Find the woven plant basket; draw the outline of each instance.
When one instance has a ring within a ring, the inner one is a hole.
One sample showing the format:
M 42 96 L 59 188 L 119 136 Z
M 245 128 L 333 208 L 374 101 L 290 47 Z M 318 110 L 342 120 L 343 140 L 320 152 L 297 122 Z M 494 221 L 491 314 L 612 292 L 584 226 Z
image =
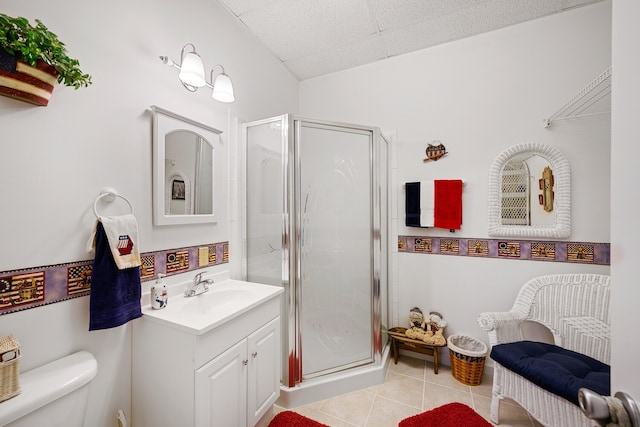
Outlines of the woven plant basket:
M 16 338 L 12 335 L 0 337 L 0 402 L 8 399 L 20 394 L 21 390 L 19 383 L 19 369 L 20 353 L 19 344 Z
M 471 337 L 462 335 L 453 335 L 448 337 L 447 342 L 450 353 L 450 358 L 453 377 L 461 383 L 472 386 L 479 385 L 482 379 L 487 351 L 487 347 L 483 342 Z
M 47 106 L 57 81 L 58 71 L 54 68 L 39 59 L 35 67 L 23 62 L 18 58 L 9 54 L 0 47 L 0 95 L 16 99 L 36 105 L 41 106 Z

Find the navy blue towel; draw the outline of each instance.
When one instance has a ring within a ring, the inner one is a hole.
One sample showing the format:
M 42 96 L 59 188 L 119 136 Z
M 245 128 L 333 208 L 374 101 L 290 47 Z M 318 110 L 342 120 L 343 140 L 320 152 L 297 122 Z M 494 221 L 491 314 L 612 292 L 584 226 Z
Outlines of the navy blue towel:
M 90 312 L 90 321 L 89 330 L 96 330 L 116 327 L 124 324 L 131 320 L 142 316 L 140 300 L 141 294 L 140 266 L 120 270 L 115 263 L 104 228 L 101 222 L 97 222 L 95 241 L 95 255 L 91 277 Z

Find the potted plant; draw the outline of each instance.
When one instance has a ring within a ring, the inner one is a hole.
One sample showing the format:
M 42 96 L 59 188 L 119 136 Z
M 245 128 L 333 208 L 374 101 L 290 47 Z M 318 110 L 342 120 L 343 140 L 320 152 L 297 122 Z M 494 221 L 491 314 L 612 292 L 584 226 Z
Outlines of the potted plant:
M 89 86 L 91 82 L 91 76 L 85 73 L 80 69 L 78 60 L 69 57 L 65 44 L 37 18 L 35 27 L 24 17 L 11 17 L 0 13 L 0 48 L 0 82 L 0 94 L 16 98 L 39 105 L 47 105 L 50 96 L 56 81 L 76 89 Z

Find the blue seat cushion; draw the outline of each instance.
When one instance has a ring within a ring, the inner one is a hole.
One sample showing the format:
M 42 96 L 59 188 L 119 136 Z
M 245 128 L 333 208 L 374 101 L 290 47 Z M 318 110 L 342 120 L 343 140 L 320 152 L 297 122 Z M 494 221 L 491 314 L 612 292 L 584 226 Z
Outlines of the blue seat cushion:
M 516 373 L 542 388 L 578 405 L 578 390 L 583 387 L 590 389 L 604 396 L 610 396 L 610 366 L 585 355 L 550 344 L 530 341 L 520 341 L 518 342 L 495 345 L 492 349 L 490 357 L 504 367 Z

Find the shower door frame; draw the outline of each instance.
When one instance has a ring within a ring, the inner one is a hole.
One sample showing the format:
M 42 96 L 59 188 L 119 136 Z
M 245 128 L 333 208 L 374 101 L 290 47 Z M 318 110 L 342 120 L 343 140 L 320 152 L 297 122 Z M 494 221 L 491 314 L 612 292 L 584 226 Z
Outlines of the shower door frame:
M 381 308 L 380 287 L 381 231 L 379 161 L 379 144 L 386 144 L 377 128 L 338 122 L 319 120 L 298 116 L 290 116 L 288 131 L 287 166 L 284 177 L 289 189 L 293 188 L 295 193 L 292 198 L 286 191 L 288 199 L 285 203 L 288 208 L 284 216 L 289 219 L 289 236 L 293 239 L 283 238 L 283 242 L 287 241 L 301 248 L 302 231 L 301 227 L 302 223 L 300 177 L 301 166 L 299 153 L 302 140 L 301 129 L 304 123 L 313 127 L 365 134 L 369 136 L 369 169 L 372 235 L 370 248 L 372 257 L 370 268 L 371 285 L 370 289 L 371 319 L 371 357 L 365 364 L 372 363 L 381 358 L 382 349 Z M 305 377 L 303 373 L 303 358 L 302 349 L 300 297 L 302 290 L 302 285 L 300 251 L 287 251 L 289 266 L 289 285 L 291 289 L 289 303 L 293 309 L 294 321 L 289 323 L 288 336 L 294 339 L 289 342 L 288 354 L 293 356 L 288 358 L 288 378 L 283 378 L 290 388 L 305 380 L 362 365 L 362 361 L 334 367 Z M 293 360 L 296 366 L 291 366 Z
M 367 364 L 379 361 L 382 356 L 382 350 L 386 342 L 382 332 L 383 327 L 381 289 L 381 251 L 385 250 L 388 273 L 388 248 L 382 248 L 381 233 L 381 191 L 389 192 L 387 187 L 382 188 L 380 176 L 380 146 L 385 145 L 387 152 L 387 161 L 386 172 L 388 177 L 389 145 L 378 128 L 339 122 L 319 120 L 290 114 L 278 116 L 245 124 L 244 132 L 244 149 L 246 153 L 246 130 L 248 126 L 279 122 L 281 124 L 282 164 L 283 219 L 282 224 L 282 285 L 285 290 L 282 313 L 287 318 L 283 323 L 282 339 L 283 358 L 286 362 L 282 374 L 282 382 L 284 386 L 292 387 L 303 381 L 301 321 L 300 299 L 301 291 L 301 266 L 299 250 L 292 250 L 292 245 L 299 245 L 301 237 L 301 219 L 300 204 L 296 202 L 300 195 L 299 183 L 300 159 L 298 148 L 301 123 L 307 123 L 317 127 L 340 128 L 369 134 L 369 163 L 372 236 L 371 245 L 372 262 L 370 266 L 371 288 L 371 339 L 372 355 Z M 351 365 L 344 365 L 315 374 L 314 377 L 351 368 Z M 247 277 L 246 257 L 243 257 L 243 275 Z M 247 203 L 248 191 L 245 187 L 243 200 Z M 243 233 L 246 238 L 246 221 Z M 388 276 L 384 283 L 388 286 Z M 387 195 L 386 202 L 391 203 Z M 390 232 L 386 224 L 386 233 Z

